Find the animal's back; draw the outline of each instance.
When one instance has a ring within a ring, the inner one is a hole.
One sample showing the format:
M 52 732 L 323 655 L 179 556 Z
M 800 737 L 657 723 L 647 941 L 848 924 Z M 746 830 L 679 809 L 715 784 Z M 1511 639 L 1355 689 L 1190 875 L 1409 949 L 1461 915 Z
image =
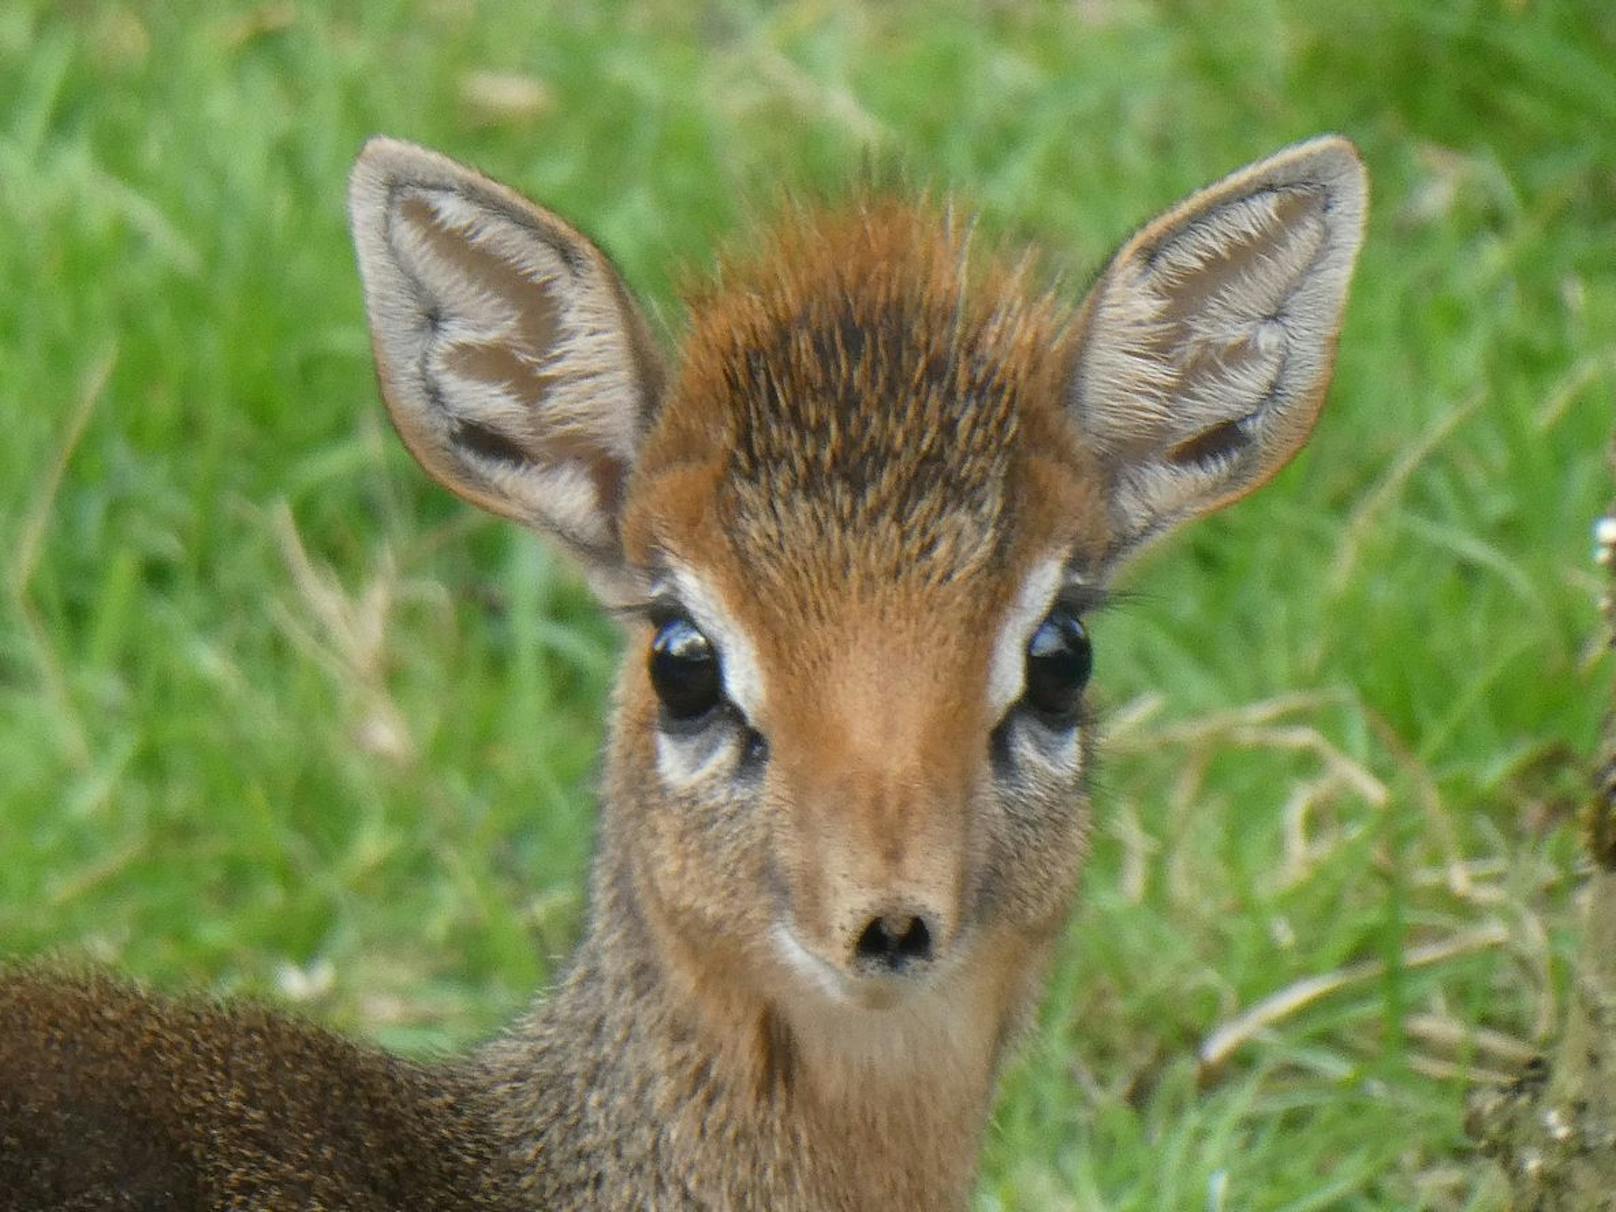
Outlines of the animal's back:
M 454 1071 L 412 1064 L 256 1007 L 154 998 L 105 978 L 25 971 L 0 978 L 0 1212 L 52 1209 L 219 1209 L 489 1209 L 508 1206 L 499 1154 L 487 1134 L 484 1096 L 462 1087 Z

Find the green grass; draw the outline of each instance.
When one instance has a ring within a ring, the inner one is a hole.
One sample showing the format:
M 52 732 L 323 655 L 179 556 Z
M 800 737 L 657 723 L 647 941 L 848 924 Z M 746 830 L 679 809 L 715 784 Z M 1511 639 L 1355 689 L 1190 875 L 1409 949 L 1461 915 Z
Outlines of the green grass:
M 1555 1026 L 1572 940 L 1580 768 L 1607 698 L 1596 651 L 1587 528 L 1609 491 L 1602 460 L 1616 378 L 1616 12 L 1597 0 L 997 4 L 984 7 L 745 3 L 616 5 L 377 0 L 331 5 L 0 0 L 0 711 L 0 951 L 89 953 L 151 981 L 299 999 L 320 1017 L 410 1049 L 474 1040 L 514 1011 L 571 945 L 590 833 L 590 780 L 616 640 L 573 577 L 527 537 L 469 512 L 423 480 L 381 420 L 342 210 L 345 173 L 363 136 L 381 130 L 443 146 L 581 220 L 676 331 L 675 283 L 778 189 L 832 190 L 874 163 L 972 200 L 991 229 L 1039 240 L 1078 282 L 1131 227 L 1196 185 L 1299 136 L 1333 128 L 1360 141 L 1375 177 L 1374 209 L 1330 405 L 1311 448 L 1269 490 L 1160 549 L 1130 580 L 1137 596 L 1095 623 L 1112 739 L 1098 798 L 1097 849 L 1037 1030 L 1007 1083 L 984 1162 L 983 1209 L 1498 1208 L 1461 1131 L 1467 1066 L 1507 1070 L 1507 1056 L 1466 1034 L 1484 1026 L 1534 1047 Z M 1349 969 L 1357 978 L 1255 1033 L 1209 1081 L 1197 1082 L 1195 1048 L 1215 1029 L 1292 982 Z M 519 72 L 538 87 L 530 105 L 496 112 L 467 94 L 475 72 Z M 1492 929 L 1496 940 L 1420 966 L 1416 949 Z

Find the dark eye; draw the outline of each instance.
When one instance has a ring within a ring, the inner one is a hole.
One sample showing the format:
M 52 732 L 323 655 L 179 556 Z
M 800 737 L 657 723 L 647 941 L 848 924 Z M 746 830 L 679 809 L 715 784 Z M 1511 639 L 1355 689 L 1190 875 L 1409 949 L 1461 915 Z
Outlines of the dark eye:
M 1092 652 L 1088 634 L 1081 620 L 1069 608 L 1057 606 L 1040 625 L 1027 646 L 1024 702 L 1036 712 L 1055 721 L 1066 722 L 1074 717 L 1092 670 Z
M 660 625 L 650 646 L 649 673 L 654 688 L 669 716 L 674 720 L 687 721 L 702 716 L 718 705 L 722 697 L 722 678 L 717 654 L 707 637 L 687 618 L 675 617 Z

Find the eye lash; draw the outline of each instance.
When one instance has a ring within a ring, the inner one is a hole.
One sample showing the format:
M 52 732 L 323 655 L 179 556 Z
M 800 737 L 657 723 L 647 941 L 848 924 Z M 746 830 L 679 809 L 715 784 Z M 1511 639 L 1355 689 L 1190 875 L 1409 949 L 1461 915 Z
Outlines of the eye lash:
M 638 570 L 641 583 L 649 586 L 649 592 L 626 603 L 607 607 L 605 612 L 617 620 L 645 622 L 658 627 L 674 617 L 690 617 L 689 612 L 671 590 L 672 574 L 663 553 L 656 551 L 649 562 Z
M 625 621 L 649 621 L 652 603 L 647 600 L 605 606 L 604 611 L 612 618 Z
M 609 607 L 607 612 L 614 618 L 646 622 L 653 626 L 660 626 L 675 618 L 690 618 L 690 613 L 676 597 L 666 592 L 659 592 L 647 598 Z
M 1070 581 L 1057 592 L 1050 609 L 1063 608 L 1082 618 L 1098 613 L 1129 599 L 1130 595 L 1118 593 L 1096 585 L 1092 585 L 1079 581 Z
M 653 625 L 661 626 L 676 619 L 692 620 L 693 616 L 686 606 L 676 597 L 668 593 L 658 593 L 649 600 L 646 607 L 646 615 Z

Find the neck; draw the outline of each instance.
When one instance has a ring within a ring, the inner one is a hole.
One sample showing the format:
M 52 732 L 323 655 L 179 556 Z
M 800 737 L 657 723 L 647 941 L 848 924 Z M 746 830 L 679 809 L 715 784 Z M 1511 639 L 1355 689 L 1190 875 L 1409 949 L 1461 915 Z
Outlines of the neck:
M 917 996 L 912 1004 L 882 1011 L 835 1006 L 799 995 L 782 1004 L 683 950 L 652 920 L 608 837 L 596 870 L 592 920 L 569 976 L 510 1033 L 483 1054 L 483 1071 L 499 1092 L 504 1135 L 516 1153 L 523 1187 L 539 1206 L 754 1206 L 780 1209 L 896 1207 L 963 1208 L 967 1205 L 999 1055 L 1010 1024 L 1006 1007 L 1026 1004 L 1031 987 L 1024 976 L 1011 988 L 956 984 Z

